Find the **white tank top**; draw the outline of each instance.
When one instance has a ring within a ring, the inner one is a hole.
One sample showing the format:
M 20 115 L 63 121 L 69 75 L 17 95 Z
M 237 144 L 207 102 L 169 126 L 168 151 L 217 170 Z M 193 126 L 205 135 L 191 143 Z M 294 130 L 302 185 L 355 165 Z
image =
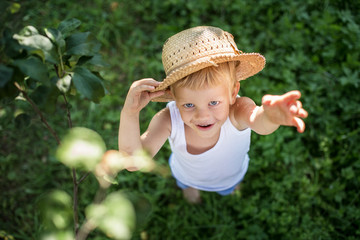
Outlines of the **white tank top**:
M 167 104 L 170 111 L 172 128 L 170 137 L 168 139 L 173 153 L 170 158 L 170 166 L 173 176 L 184 184 L 191 187 L 206 191 L 220 191 L 225 190 L 237 184 L 244 176 L 247 170 L 249 161 L 248 153 L 250 146 L 251 129 L 249 128 L 242 131 L 237 130 L 232 124 L 229 118 L 225 122 L 222 127 L 218 141 L 214 147 L 201 154 L 195 155 L 188 153 L 187 146 L 185 138 L 184 123 L 181 118 L 179 110 L 174 101 Z

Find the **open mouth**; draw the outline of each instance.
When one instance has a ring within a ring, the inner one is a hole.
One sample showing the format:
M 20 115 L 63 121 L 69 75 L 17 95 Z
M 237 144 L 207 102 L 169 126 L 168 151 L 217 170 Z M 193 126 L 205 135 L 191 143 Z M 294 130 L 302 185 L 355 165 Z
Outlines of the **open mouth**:
M 211 128 L 214 124 L 208 124 L 206 125 L 197 125 L 197 127 L 201 130 L 207 130 Z

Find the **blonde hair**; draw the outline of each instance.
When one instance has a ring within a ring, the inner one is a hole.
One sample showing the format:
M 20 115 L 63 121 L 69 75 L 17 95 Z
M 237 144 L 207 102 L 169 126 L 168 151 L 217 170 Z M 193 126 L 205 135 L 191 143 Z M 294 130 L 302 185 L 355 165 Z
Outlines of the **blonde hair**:
M 217 66 L 213 66 L 205 68 L 189 75 L 182 79 L 176 82 L 169 87 L 174 97 L 176 88 L 188 88 L 194 90 L 200 89 L 205 86 L 216 86 L 220 84 L 224 84 L 228 85 L 230 92 L 235 85 L 237 81 L 236 76 L 236 68 L 240 62 L 234 61 L 229 62 L 221 63 Z

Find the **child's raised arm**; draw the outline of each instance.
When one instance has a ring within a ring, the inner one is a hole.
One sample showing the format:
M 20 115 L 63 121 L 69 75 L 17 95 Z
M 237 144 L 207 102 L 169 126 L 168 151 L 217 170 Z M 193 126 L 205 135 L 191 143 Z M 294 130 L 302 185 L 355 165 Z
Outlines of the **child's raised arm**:
M 125 151 L 129 154 L 131 154 L 135 151 L 143 148 L 140 137 L 140 133 L 139 116 L 140 112 L 152 99 L 160 96 L 164 94 L 164 91 L 153 92 L 149 92 L 159 85 L 159 83 L 153 79 L 148 78 L 137 81 L 132 84 L 128 92 L 120 117 L 120 122 L 118 138 L 118 142 L 119 150 Z
M 302 94 L 298 91 L 291 91 L 280 96 L 274 95 L 265 95 L 262 100 L 262 106 L 256 106 L 252 100 L 248 98 L 241 98 L 236 102 L 235 119 L 245 122 L 246 124 L 256 132 L 263 135 L 272 133 L 281 125 L 288 126 L 292 126 L 296 127 L 298 132 L 302 133 L 305 129 L 305 124 L 302 118 L 306 118 L 308 115 L 307 111 L 303 109 L 302 104 L 299 100 Z

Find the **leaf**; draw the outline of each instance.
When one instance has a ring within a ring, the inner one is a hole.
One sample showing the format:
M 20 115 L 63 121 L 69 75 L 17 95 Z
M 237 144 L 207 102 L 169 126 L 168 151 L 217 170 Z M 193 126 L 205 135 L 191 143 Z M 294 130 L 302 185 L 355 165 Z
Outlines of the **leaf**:
M 107 235 L 112 238 L 117 239 L 131 239 L 132 233 L 134 229 L 135 225 L 135 211 L 132 203 L 119 192 L 115 192 L 108 195 L 104 201 L 100 204 L 93 204 L 89 205 L 86 209 L 86 217 L 90 220 L 102 230 Z
M 42 221 L 45 226 L 50 229 L 57 230 L 63 230 L 67 229 L 71 226 L 73 213 L 72 212 L 72 200 L 70 196 L 66 192 L 58 190 L 54 190 L 44 196 L 39 200 L 38 207 L 40 211 Z
M 56 231 L 49 233 L 44 234 L 41 239 L 42 240 L 73 240 L 75 239 L 72 231 L 68 230 L 67 231 L 61 230 L 63 231 Z
M 3 31 L 3 37 L 0 41 L 1 44 L 4 44 L 3 49 L 2 49 L 7 56 L 11 58 L 15 58 L 21 54 L 23 49 L 19 43 L 18 42 L 18 41 L 13 38 L 13 34 L 9 28 L 5 28 Z
M 59 161 L 69 167 L 80 167 L 85 169 L 91 171 L 95 170 L 96 165 L 100 162 L 102 157 L 106 150 L 105 144 L 101 136 L 96 132 L 90 129 L 79 127 L 73 128 L 66 134 L 57 150 L 56 155 Z
M 53 43 L 51 42 L 49 38 L 46 37 L 39 34 L 38 33 L 36 29 L 30 26 L 28 26 L 21 31 L 20 34 L 16 34 L 12 37 L 17 40 L 18 40 L 19 44 L 28 48 L 27 50 L 31 53 L 31 50 L 36 49 L 38 49 L 42 51 L 45 58 L 48 62 L 56 64 L 59 63 L 59 57 Z M 41 53 L 39 56 L 42 57 Z
M 47 66 L 39 59 L 35 57 L 30 57 L 26 59 L 23 59 L 15 60 L 13 64 L 17 67 L 27 76 L 28 76 L 33 79 L 42 82 L 46 82 L 48 79 L 48 75 Z
M 101 46 L 93 41 L 90 41 L 89 36 L 90 36 L 90 32 L 85 32 L 83 33 L 77 33 L 73 34 L 67 38 L 66 39 L 66 54 L 70 55 L 91 56 L 98 52 Z
M 27 26 L 23 28 L 19 33 L 19 35 L 24 36 L 30 36 L 39 35 L 39 33 L 37 29 L 35 27 L 31 26 Z
M 0 64 L 0 87 L 3 88 L 11 79 L 13 75 L 13 69 L 2 64 Z
M 65 37 L 69 36 L 70 33 L 81 25 L 81 21 L 77 19 L 73 18 L 61 22 L 59 25 L 58 29 L 63 35 Z
M 102 82 L 103 81 L 87 69 L 82 67 L 76 67 L 74 70 L 73 77 L 72 79 L 77 90 L 78 91 L 83 95 L 90 100 L 95 102 L 99 102 L 101 98 L 105 95 L 105 91 Z
M 45 33 L 50 40 L 57 46 L 62 50 L 60 51 L 65 51 L 65 42 L 64 38 L 62 34 L 59 30 L 51 28 L 46 28 L 44 29 Z
M 84 56 L 80 57 L 80 58 L 77 63 L 78 66 L 85 65 L 91 65 L 99 67 L 105 67 L 109 66 L 109 64 L 105 62 L 100 54 L 97 54 L 93 56 Z
M 40 109 L 42 111 L 46 113 L 54 113 L 56 109 L 56 105 L 58 97 L 60 93 L 57 88 L 57 87 L 53 85 L 49 86 L 43 84 L 39 86 L 32 92 L 31 91 L 30 97 Z
M 64 77 L 57 80 L 56 85 L 60 92 L 65 93 L 69 91 L 71 84 L 71 76 L 69 75 L 65 75 Z
M 21 7 L 22 6 L 18 3 L 13 3 L 8 7 L 8 11 L 9 10 L 11 14 L 15 14 L 15 13 L 19 12 L 19 11 Z

